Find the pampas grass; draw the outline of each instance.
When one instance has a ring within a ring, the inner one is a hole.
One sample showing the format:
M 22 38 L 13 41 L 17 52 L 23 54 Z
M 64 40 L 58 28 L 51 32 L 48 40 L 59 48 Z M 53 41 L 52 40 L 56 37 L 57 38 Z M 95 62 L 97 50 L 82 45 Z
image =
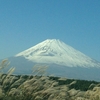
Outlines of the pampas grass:
M 0 100 L 100 100 L 100 84 L 96 82 L 92 82 L 80 80 L 71 79 L 58 77 L 50 76 L 46 76 L 46 71 L 48 67 L 49 66 L 35 65 L 33 68 L 33 76 L 23 75 L 12 75 L 15 69 L 16 68 L 12 67 L 6 72 L 4 72 L 4 70 L 10 63 L 7 58 L 0 63 Z M 80 86 L 85 86 L 81 88 Z M 88 86 L 87 84 L 88 82 Z M 86 88 L 87 87 L 89 88 Z
M 49 66 L 44 65 L 40 66 L 41 65 L 36 65 L 33 67 L 33 71 L 32 74 L 35 75 L 40 76 L 44 76 L 48 73 L 46 71 L 48 67 Z

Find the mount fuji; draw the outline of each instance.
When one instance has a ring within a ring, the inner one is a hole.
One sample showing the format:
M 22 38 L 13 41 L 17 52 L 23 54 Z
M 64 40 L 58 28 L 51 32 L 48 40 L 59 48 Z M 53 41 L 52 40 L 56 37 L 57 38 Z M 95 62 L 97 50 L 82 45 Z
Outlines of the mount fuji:
M 57 39 L 48 39 L 26 50 L 19 53 L 14 56 L 9 58 L 10 61 L 12 66 L 16 66 L 16 69 L 15 74 L 31 74 L 32 68 L 35 64 L 40 64 L 40 66 L 44 64 L 49 66 L 48 67 L 47 72 L 50 74 L 54 74 L 56 76 L 72 78 L 81 79 L 89 80 L 93 80 L 100 81 L 100 77 L 99 79 L 100 73 L 100 62 L 97 61 L 89 57 L 77 50 L 61 41 Z
M 76 50 L 70 46 L 65 44 L 65 43 L 59 40 L 55 39 L 48 39 L 38 44 L 37 45 L 30 48 L 22 52 L 17 54 L 17 55 L 14 56 L 17 57 L 21 56 L 29 60 L 37 63 L 41 63 L 56 64 L 65 66 L 70 67 L 100 67 L 100 63 L 98 62 L 97 62 L 84 54 L 77 50 Z

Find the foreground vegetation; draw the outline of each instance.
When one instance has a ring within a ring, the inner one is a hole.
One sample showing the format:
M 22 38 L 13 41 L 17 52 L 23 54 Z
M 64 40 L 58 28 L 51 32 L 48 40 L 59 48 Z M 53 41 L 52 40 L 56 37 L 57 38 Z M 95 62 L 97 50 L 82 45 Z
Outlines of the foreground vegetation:
M 58 77 L 50 76 L 43 76 L 44 71 L 45 71 L 44 69 L 40 71 L 40 67 L 39 70 L 35 70 L 34 72 L 38 74 L 34 75 L 12 75 L 12 73 L 14 70 L 14 68 L 11 68 L 5 75 L 1 70 L 0 77 L 0 100 L 100 100 L 100 86 L 99 82 L 91 81 L 82 80 L 70 79 Z M 1 64 L 0 70 L 1 69 L 8 65 L 8 63 L 7 61 L 3 61 Z M 41 75 L 37 75 L 41 73 L 43 74 Z

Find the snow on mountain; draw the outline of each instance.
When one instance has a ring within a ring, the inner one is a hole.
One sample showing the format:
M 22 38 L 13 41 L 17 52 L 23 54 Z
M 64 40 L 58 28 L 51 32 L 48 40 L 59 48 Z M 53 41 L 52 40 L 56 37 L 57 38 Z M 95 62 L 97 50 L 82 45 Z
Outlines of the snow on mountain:
M 19 53 L 16 55 L 14 56 L 17 57 L 24 57 L 29 60 L 37 63 L 42 63 L 55 64 L 71 67 L 100 67 L 100 63 L 98 62 L 97 62 L 84 54 L 77 50 L 76 50 L 72 47 L 57 39 L 48 39 L 44 41 L 24 51 Z

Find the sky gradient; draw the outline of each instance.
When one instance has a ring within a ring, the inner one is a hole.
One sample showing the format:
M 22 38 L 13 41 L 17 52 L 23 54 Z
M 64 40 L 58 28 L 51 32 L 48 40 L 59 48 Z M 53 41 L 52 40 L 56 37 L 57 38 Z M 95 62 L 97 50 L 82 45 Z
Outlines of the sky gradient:
M 100 61 L 100 0 L 0 0 L 0 59 L 3 59 L 14 55 L 35 45 L 47 39 L 59 39 L 69 45 L 78 50 L 82 52 L 88 56 L 97 60 Z

